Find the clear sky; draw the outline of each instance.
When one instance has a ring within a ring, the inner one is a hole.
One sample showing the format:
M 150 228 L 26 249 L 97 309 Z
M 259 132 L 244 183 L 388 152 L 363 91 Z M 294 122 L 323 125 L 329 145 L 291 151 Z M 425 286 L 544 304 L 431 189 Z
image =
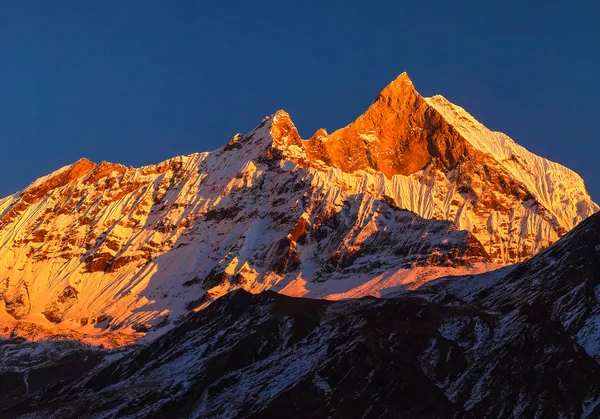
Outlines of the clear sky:
M 596 126 L 600 93 L 600 6 L 591 1 L 485 1 L 285 1 L 183 1 L 62 1 L 6 0 L 0 5 L 0 197 L 21 189 L 36 178 L 86 156 L 97 163 L 104 160 L 136 166 L 158 162 L 174 156 L 215 149 L 227 142 L 237 132 L 248 132 L 266 116 L 281 108 L 287 110 L 303 136 L 308 137 L 321 126 L 333 131 L 359 116 L 387 83 L 406 70 L 422 95 L 441 94 L 463 107 L 491 129 L 503 131 L 530 150 L 572 168 L 583 176 L 593 197 L 600 201 L 600 177 L 596 171 L 600 154 L 600 138 Z

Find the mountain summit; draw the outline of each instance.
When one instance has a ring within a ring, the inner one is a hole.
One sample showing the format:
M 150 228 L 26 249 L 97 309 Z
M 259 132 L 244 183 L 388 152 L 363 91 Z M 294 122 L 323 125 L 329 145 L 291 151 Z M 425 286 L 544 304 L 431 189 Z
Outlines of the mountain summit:
M 104 162 L 97 165 L 84 159 L 40 179 L 21 192 L 0 200 L 0 298 L 3 320 L 44 321 L 47 327 L 74 329 L 87 334 L 115 331 L 136 333 L 173 325 L 189 312 L 203 307 L 219 296 L 239 287 L 255 293 L 269 289 L 293 296 L 340 298 L 382 294 L 418 285 L 440 276 L 478 272 L 529 259 L 599 209 L 586 192 L 582 179 L 571 170 L 530 153 L 503 134 L 490 131 L 461 108 L 440 97 L 422 98 L 406 74 L 401 75 L 383 90 L 365 113 L 349 125 L 330 134 L 321 129 L 307 141 L 301 138 L 288 113 L 280 111 L 262 121 L 251 133 L 237 135 L 215 152 L 195 154 L 136 169 Z
M 405 72 L 384 89 L 366 112 L 350 125 L 331 134 L 326 142 L 314 145 L 318 149 L 322 146 L 325 150 L 324 157 L 327 162 L 348 172 L 364 169 L 371 169 L 381 172 L 390 178 L 394 175 L 409 175 L 424 169 L 436 159 L 447 169 L 459 162 L 461 156 L 465 154 L 464 146 L 456 134 L 416 91 Z M 318 159 L 319 155 L 311 150 L 310 155 Z

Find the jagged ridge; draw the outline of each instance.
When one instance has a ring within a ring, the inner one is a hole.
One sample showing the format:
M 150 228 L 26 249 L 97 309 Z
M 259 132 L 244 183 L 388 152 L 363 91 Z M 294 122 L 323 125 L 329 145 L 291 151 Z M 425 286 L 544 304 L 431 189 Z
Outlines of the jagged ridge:
M 22 192 L 0 201 L 0 270 L 4 275 L 0 290 L 9 317 L 26 320 L 40 313 L 57 325 L 94 333 L 107 330 L 145 331 L 150 327 L 170 325 L 187 311 L 202 307 L 225 292 L 241 287 L 255 292 L 272 289 L 291 295 L 337 298 L 381 294 L 412 283 L 412 287 L 445 274 L 481 271 L 502 264 L 529 258 L 597 209 L 578 180 L 564 186 L 561 197 L 573 196 L 573 202 L 557 209 L 511 170 L 511 166 L 491 155 L 417 93 L 405 74 L 385 89 L 367 112 L 352 124 L 328 136 L 323 130 L 307 141 L 301 139 L 288 114 L 280 110 L 247 135 L 236 134 L 226 146 L 211 153 L 196 154 L 137 169 L 106 163 L 95 165 L 85 159 L 35 182 Z

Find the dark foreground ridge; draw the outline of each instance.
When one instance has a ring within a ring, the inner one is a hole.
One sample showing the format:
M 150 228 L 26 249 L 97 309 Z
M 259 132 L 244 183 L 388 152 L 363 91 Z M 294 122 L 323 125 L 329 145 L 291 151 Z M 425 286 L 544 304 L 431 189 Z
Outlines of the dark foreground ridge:
M 404 418 L 537 417 L 596 418 L 600 416 L 600 366 L 595 359 L 597 337 L 593 328 L 599 311 L 594 291 L 600 280 L 599 258 L 600 240 L 600 215 L 591 217 L 549 249 L 517 267 L 473 277 L 451 278 L 438 281 L 419 290 L 387 299 L 369 298 L 336 302 L 292 298 L 269 292 L 253 295 L 239 289 L 217 300 L 206 309 L 190 315 L 180 325 L 148 345 L 116 353 L 74 347 L 68 356 L 80 361 L 69 376 L 59 377 L 51 365 L 60 365 L 61 359 L 27 367 L 25 355 L 12 372 L 5 366 L 0 378 L 3 387 L 0 417 L 89 418 L 205 418 L 330 417 Z M 28 343 L 4 342 L 2 348 L 21 346 Z

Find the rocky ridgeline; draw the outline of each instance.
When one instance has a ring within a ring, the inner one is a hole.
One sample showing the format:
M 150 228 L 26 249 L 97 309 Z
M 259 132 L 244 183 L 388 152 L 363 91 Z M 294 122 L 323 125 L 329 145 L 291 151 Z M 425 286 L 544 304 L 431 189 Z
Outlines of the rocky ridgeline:
M 321 129 L 309 140 L 301 139 L 287 112 L 280 111 L 265 120 L 251 133 L 235 135 L 227 145 L 213 152 L 175 158 L 159 164 L 136 169 L 108 163 L 95 164 L 84 159 L 39 180 L 21 192 L 0 201 L 0 298 L 4 301 L 6 321 L 36 319 L 42 314 L 51 324 L 92 334 L 107 330 L 134 333 L 174 326 L 191 310 L 202 308 L 218 297 L 239 287 L 255 293 L 270 289 L 292 296 L 339 298 L 383 294 L 420 285 L 439 276 L 480 272 L 531 258 L 598 209 L 587 194 L 582 179 L 568 169 L 527 152 L 505 136 L 487 130 L 463 110 L 440 97 L 422 98 L 404 73 L 383 90 L 365 114 L 346 127 L 329 135 Z

